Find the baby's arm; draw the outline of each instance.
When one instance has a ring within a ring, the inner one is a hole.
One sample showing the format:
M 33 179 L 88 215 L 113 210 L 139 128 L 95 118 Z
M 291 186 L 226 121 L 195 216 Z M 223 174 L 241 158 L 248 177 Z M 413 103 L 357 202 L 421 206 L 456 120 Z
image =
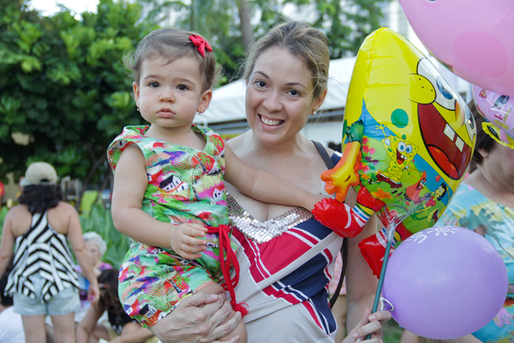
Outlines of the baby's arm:
M 273 203 L 292 206 L 301 206 L 311 211 L 316 203 L 328 196 L 310 193 L 306 190 L 265 171 L 257 169 L 249 165 L 237 157 L 230 147 L 226 144 L 225 149 L 225 157 L 227 166 L 224 177 L 226 181 L 233 185 L 243 193 L 262 202 Z
M 200 252 L 205 250 L 207 241 L 194 238 L 204 236 L 207 230 L 202 225 L 189 223 L 177 225 L 158 221 L 142 210 L 143 197 L 148 184 L 145 159 L 140 149 L 135 145 L 131 145 L 124 149 L 119 159 L 115 172 L 112 203 L 112 215 L 114 224 L 117 230 L 136 241 L 147 245 L 165 248 L 171 248 L 184 258 L 193 259 L 201 257 Z

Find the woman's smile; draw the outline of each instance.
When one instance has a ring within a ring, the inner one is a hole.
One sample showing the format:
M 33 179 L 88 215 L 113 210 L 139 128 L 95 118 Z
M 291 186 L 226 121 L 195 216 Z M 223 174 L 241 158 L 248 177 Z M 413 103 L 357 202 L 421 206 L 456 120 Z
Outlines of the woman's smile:
M 267 126 L 278 126 L 284 123 L 284 121 L 282 120 L 275 120 L 266 118 L 261 115 L 259 115 L 261 122 Z

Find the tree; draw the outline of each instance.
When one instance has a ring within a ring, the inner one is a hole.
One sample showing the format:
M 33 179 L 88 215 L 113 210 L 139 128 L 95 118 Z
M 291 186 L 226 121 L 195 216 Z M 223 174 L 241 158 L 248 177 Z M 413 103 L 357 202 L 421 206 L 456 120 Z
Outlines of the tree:
M 156 25 L 138 22 L 141 10 L 140 5 L 127 3 L 123 1 L 100 0 L 97 13 L 84 13 L 79 21 L 65 8 L 53 16 L 45 17 L 34 11 L 28 11 L 24 1 L 0 0 L 0 4 L 4 10 L 0 17 L 0 137 L 2 148 L 0 152 L 0 176 L 13 171 L 16 177 L 21 176 L 29 163 L 38 160 L 46 161 L 54 165 L 61 176 L 69 176 L 83 180 L 84 188 L 110 176 L 110 169 L 106 162 L 106 148 L 123 126 L 142 122 L 130 93 L 131 81 L 121 59 Z M 24 145 L 17 144 L 13 138 L 18 133 L 28 138 Z
M 249 2 L 245 0 L 191 0 L 190 4 L 178 1 L 138 0 L 152 9 L 154 16 L 160 15 L 160 20 L 166 19 L 164 13 L 169 16 L 170 12 L 162 11 L 163 6 L 172 12 L 176 19 L 173 24 L 186 29 L 196 31 L 205 36 L 212 44 L 218 61 L 224 68 L 226 78 L 223 80 L 222 84 L 240 77 L 238 68 L 245 52 L 255 39 L 265 34 L 274 26 L 285 21 L 293 19 L 284 15 L 284 6 L 290 4 L 314 13 L 313 20 L 310 24 L 326 33 L 330 41 L 330 50 L 332 59 L 340 58 L 356 54 L 364 38 L 373 31 L 380 27 L 380 20 L 383 16 L 382 9 L 391 0 L 256 0 Z M 253 28 L 250 22 L 250 18 L 258 18 L 258 24 Z

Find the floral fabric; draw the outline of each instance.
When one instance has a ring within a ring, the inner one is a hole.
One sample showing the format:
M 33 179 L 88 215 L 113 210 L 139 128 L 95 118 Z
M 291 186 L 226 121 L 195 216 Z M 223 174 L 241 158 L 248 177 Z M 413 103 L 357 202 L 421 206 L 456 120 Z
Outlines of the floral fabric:
M 192 130 L 204 136 L 206 143 L 203 151 L 192 148 L 172 144 L 156 139 L 144 136 L 148 126 L 126 126 L 123 131 L 110 145 L 108 151 L 108 159 L 114 173 L 121 153 L 129 144 L 137 144 L 145 157 L 148 180 L 148 185 L 144 195 L 142 209 L 157 220 L 171 224 L 192 223 L 215 227 L 229 224 L 223 176 L 225 168 L 224 151 L 225 147 L 222 138 L 211 130 L 193 125 Z M 119 278 L 119 295 L 127 314 L 136 319 L 145 327 L 150 327 L 173 310 L 180 300 L 212 282 L 220 283 L 223 279 L 219 259 L 218 234 L 208 234 L 205 238 L 208 242 L 208 249 L 202 253 L 202 258 L 191 260 L 184 259 L 170 249 L 150 246 L 133 241 L 121 267 Z
M 490 200 L 472 187 L 466 184 L 461 184 L 436 226 L 457 226 L 470 229 L 482 235 L 498 250 L 506 265 L 508 276 L 508 298 L 505 302 L 503 307 L 495 318 L 484 327 L 472 334 L 483 342 L 511 342 L 514 335 L 514 216 L 514 210 Z

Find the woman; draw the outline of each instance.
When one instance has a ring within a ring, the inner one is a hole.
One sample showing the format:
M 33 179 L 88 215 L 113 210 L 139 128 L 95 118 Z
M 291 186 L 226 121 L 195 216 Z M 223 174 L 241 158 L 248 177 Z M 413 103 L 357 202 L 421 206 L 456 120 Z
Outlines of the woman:
M 144 328 L 138 323 L 134 321 L 124 312 L 118 297 L 118 271 L 113 269 L 103 270 L 98 278 L 100 289 L 100 296 L 99 301 L 95 303 L 89 308 L 87 313 L 77 328 L 77 343 L 89 343 L 98 342 L 100 338 L 110 342 L 123 342 L 142 343 L 154 337 L 153 333 L 148 329 Z M 97 322 L 107 310 L 109 322 L 116 337 L 112 338 L 108 328 Z
M 107 249 L 106 243 L 98 233 L 92 231 L 82 234 L 85 242 L 89 260 L 93 268 L 95 278 L 99 276 L 103 270 L 112 269 L 111 265 L 101 260 Z M 89 283 L 83 272 L 81 267 L 78 265 L 73 268 L 79 275 L 79 281 L 80 289 L 79 291 L 82 308 L 87 309 L 91 305 L 87 298 L 87 291 L 89 287 Z
M 436 225 L 441 226 L 455 225 L 473 230 L 487 239 L 498 251 L 504 260 L 507 270 L 509 284 L 507 298 L 503 307 L 495 318 L 480 330 L 457 340 L 451 340 L 446 342 L 511 342 L 514 329 L 514 183 L 514 149 L 501 145 L 483 131 L 482 126 L 484 119 L 477 111 L 473 103 L 470 107 L 474 115 L 477 126 L 477 140 L 473 160 L 477 168 L 464 180 Z
M 314 220 L 309 212 L 302 209 L 261 203 L 243 195 L 227 183 L 229 210 L 234 225 L 233 240 L 238 246 L 237 254 L 241 272 L 239 284 L 236 290 L 237 299 L 248 304 L 249 313 L 245 318 L 249 342 L 333 342 L 337 328 L 328 304 L 328 283 L 333 272 L 334 261 L 343 240 L 330 230 Z M 306 24 L 292 22 L 276 27 L 254 45 L 248 55 L 245 72 L 246 86 L 246 115 L 252 130 L 228 142 L 238 157 L 257 168 L 265 170 L 312 192 L 322 192 L 321 173 L 327 169 L 323 159 L 313 143 L 300 133 L 310 115 L 314 115 L 326 96 L 329 61 L 328 41 L 324 34 Z M 222 303 L 224 299 L 198 294 L 180 304 L 174 312 L 162 320 L 168 327 L 152 328 L 163 342 L 186 342 L 201 339 L 210 342 L 222 336 L 224 331 L 230 332 L 240 318 Z M 371 307 L 377 282 L 358 250 L 357 244 L 362 238 L 376 233 L 376 222 L 374 218 L 358 236 L 350 240 L 347 286 L 349 335 L 344 342 L 354 342 L 372 332 L 374 337 L 366 342 L 380 342 L 382 337 L 381 322 L 390 319 L 389 312 L 378 312 L 372 315 L 365 307 Z M 333 162 L 337 163 L 341 156 L 329 150 Z M 230 342 L 238 341 L 236 336 Z
M 61 191 L 57 183 L 58 178 L 55 170 L 50 164 L 43 162 L 35 162 L 30 165 L 21 184 L 23 188 L 19 201 L 20 205 L 12 208 L 7 214 L 4 222 L 0 250 L 0 275 L 5 269 L 15 247 L 14 267 L 10 274 L 6 290 L 6 294 L 13 294 L 14 304 L 14 311 L 21 314 L 27 342 L 45 342 L 45 316 L 50 315 L 54 328 L 56 342 L 75 342 L 74 311 L 79 304 L 77 275 L 73 269 L 71 253 L 68 248 L 68 239 L 78 262 L 90 283 L 90 295 L 95 302 L 99 294 L 97 281 L 88 259 L 78 215 L 73 206 L 60 201 L 62 197 Z

